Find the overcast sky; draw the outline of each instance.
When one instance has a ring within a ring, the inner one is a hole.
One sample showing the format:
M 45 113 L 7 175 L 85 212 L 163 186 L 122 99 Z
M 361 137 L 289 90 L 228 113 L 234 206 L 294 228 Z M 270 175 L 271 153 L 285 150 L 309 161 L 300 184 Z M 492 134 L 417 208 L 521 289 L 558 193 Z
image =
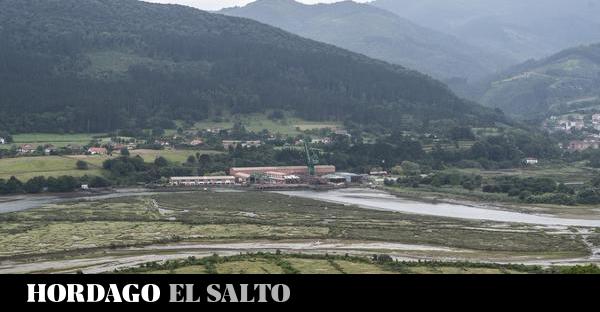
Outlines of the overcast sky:
M 218 10 L 226 7 L 241 6 L 256 0 L 143 0 L 148 2 L 165 3 L 169 3 L 186 5 L 191 6 L 205 10 Z M 329 3 L 338 2 L 341 0 L 295 0 L 307 4 L 324 3 Z M 367 2 L 372 0 L 353 0 L 356 2 Z

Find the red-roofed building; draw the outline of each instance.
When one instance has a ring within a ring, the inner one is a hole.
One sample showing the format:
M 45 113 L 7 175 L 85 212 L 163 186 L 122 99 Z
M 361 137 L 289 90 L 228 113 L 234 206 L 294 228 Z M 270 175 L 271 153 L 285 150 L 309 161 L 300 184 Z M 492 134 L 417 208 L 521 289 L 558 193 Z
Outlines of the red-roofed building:
M 194 146 L 198 146 L 204 144 L 203 140 L 199 139 L 194 139 L 196 140 L 192 140 L 189 144 L 189 145 Z
M 92 147 L 88 149 L 88 153 L 92 155 L 105 155 L 108 153 L 106 148 L 100 147 Z
M 36 147 L 30 144 L 24 144 L 20 146 L 17 151 L 22 154 L 32 153 L 36 151 Z

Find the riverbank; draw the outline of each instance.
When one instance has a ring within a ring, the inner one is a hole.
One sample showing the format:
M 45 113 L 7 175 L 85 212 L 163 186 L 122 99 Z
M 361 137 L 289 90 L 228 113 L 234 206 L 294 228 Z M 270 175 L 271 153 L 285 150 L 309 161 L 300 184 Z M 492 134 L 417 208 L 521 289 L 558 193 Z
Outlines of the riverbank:
M 415 188 L 395 186 L 379 186 L 374 189 L 388 192 L 398 197 L 433 203 L 445 203 L 472 206 L 485 206 L 491 209 L 495 208 L 513 211 L 523 213 L 550 215 L 563 218 L 576 218 L 592 220 L 600 220 L 600 207 L 583 205 L 573 206 L 566 206 L 546 204 L 530 204 L 522 203 L 506 195 L 500 194 L 482 194 L 475 192 L 471 192 L 464 190 L 459 192 L 451 188 Z
M 290 196 L 313 199 L 323 201 L 347 205 L 356 205 L 363 208 L 440 217 L 512 223 L 521 223 L 533 225 L 554 226 L 563 226 L 568 227 L 572 226 L 600 228 L 600 220 L 558 218 L 553 216 L 516 212 L 489 205 L 470 205 L 442 202 L 432 202 L 409 200 L 384 191 L 364 189 L 346 189 L 327 192 L 294 191 L 277 193 Z

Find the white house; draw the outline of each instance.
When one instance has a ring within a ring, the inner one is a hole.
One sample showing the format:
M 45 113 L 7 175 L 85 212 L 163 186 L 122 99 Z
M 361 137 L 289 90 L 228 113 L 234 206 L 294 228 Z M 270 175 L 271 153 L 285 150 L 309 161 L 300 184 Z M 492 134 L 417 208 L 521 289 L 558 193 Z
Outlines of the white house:
M 2 137 L 0 137 L 0 144 L 6 144 L 6 139 Z
M 530 158 L 525 158 L 523 161 L 524 164 L 527 165 L 536 165 L 540 162 L 539 161 L 537 158 L 533 158 L 529 157 Z

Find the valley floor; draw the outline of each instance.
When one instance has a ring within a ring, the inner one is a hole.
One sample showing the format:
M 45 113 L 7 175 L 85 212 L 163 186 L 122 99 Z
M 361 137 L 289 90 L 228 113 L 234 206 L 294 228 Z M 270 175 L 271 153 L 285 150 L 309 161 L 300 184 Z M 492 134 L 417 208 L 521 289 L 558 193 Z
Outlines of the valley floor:
M 600 262 L 597 255 L 600 244 L 600 231 L 594 226 L 559 226 L 445 217 L 371 209 L 359 206 L 265 192 L 225 192 L 200 191 L 172 193 L 133 193 L 129 196 L 78 199 L 42 204 L 37 208 L 0 214 L 0 273 L 72 272 L 99 273 L 135 267 L 145 263 L 189 258 L 203 259 L 212 255 L 231 256 L 249 253 L 281 253 L 287 256 L 329 255 L 354 256 L 367 259 L 374 254 L 388 255 L 393 259 L 411 262 L 419 260 L 482 263 L 514 263 L 543 266 L 594 263 Z M 376 195 L 381 192 L 362 190 Z M 367 266 L 363 270 L 370 271 L 373 267 Z

